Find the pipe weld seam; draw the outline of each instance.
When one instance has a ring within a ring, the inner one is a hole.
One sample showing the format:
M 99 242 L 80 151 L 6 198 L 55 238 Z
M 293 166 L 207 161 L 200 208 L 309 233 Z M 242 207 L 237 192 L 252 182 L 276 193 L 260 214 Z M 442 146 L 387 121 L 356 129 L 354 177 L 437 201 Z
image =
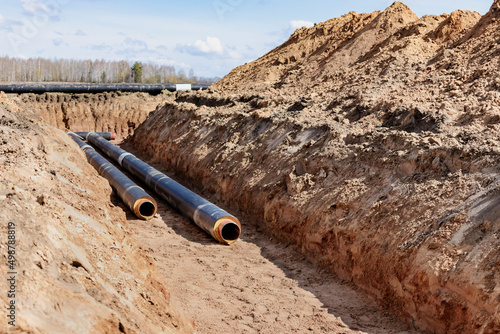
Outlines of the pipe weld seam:
M 125 189 L 125 192 L 129 192 L 130 190 L 134 188 L 139 188 L 137 189 L 141 190 L 143 189 L 138 186 L 134 184 L 135 185 L 132 185 Z
M 123 153 L 119 156 L 118 161 L 119 165 L 123 167 L 122 163 L 125 157 L 130 156 L 134 156 L 134 155 L 128 152 L 124 153 Z
M 157 176 L 163 174 L 157 170 L 153 172 L 149 172 L 146 176 L 145 184 L 146 182 L 146 184 L 150 184 L 153 179 Z
M 157 186 L 160 185 L 160 182 L 163 183 L 163 180 L 166 179 L 171 179 L 168 176 L 164 175 L 162 177 L 154 182 L 154 191 L 157 191 Z
M 84 151 L 87 149 L 93 149 L 93 147 L 89 145 L 85 145 L 80 148 Z

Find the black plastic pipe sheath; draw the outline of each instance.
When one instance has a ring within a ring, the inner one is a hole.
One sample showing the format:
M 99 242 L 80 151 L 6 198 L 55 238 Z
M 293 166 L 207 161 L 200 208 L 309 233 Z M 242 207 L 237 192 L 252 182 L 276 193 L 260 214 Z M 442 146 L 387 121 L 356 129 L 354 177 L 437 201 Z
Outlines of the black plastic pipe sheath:
M 98 93 L 119 91 L 124 92 L 143 92 L 155 95 L 160 93 L 165 90 L 173 92 L 180 90 L 206 90 L 210 85 L 173 84 L 169 85 L 155 84 L 146 85 L 136 84 L 5 84 L 0 86 L 0 91 L 4 91 L 6 93 L 15 93 L 19 94 L 24 93 L 30 93 L 41 94 L 50 92 L 73 93 Z
M 107 140 L 115 140 L 115 134 L 111 132 L 94 132 L 96 133 L 102 137 Z M 72 132 L 74 133 L 82 138 L 86 138 L 86 137 L 89 132 Z
M 154 199 L 150 196 L 141 188 L 137 185 L 118 169 L 103 157 L 92 147 L 83 142 L 79 136 L 69 131 L 68 134 L 80 147 L 85 153 L 88 161 L 99 173 L 102 176 L 107 179 L 110 184 L 116 191 L 118 195 L 122 200 L 138 218 L 147 220 L 153 217 L 157 210 L 157 205 Z
M 91 143 L 97 147 L 126 170 L 143 181 L 154 191 L 161 196 L 170 204 L 182 213 L 190 218 L 201 228 L 221 243 L 230 244 L 238 239 L 241 231 L 241 225 L 237 218 L 181 185 L 154 168 L 150 166 L 130 153 L 118 147 L 107 141 L 95 133 L 90 132 L 86 137 L 87 141 Z

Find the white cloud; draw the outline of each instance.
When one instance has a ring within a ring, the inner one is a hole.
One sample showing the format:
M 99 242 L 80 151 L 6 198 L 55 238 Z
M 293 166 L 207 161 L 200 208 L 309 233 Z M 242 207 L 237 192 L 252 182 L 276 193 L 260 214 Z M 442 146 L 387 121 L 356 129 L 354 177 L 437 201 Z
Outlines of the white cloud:
M 67 4 L 68 0 L 20 0 L 22 7 L 26 13 L 26 14 L 34 16 L 38 20 L 50 20 L 54 22 L 60 21 L 60 16 L 63 5 Z
M 278 38 L 274 41 L 270 43 L 266 43 L 265 46 L 270 49 L 271 49 L 281 44 L 285 41 L 298 29 L 304 27 L 309 28 L 314 26 L 314 23 L 310 21 L 300 20 L 291 20 L 288 26 L 280 31 L 274 31 L 269 33 L 270 36 L 277 36 Z
M 17 26 L 22 26 L 23 24 L 22 22 L 8 19 L 5 19 L 0 13 L 0 31 L 4 30 L 2 31 L 12 32 L 14 27 Z
M 238 59 L 242 58 L 242 55 L 236 51 L 232 50 L 229 50 L 228 53 L 229 57 L 234 59 Z
M 152 53 L 156 53 L 157 51 L 148 48 L 148 46 L 146 42 L 142 40 L 127 37 L 121 44 L 120 46 L 116 48 L 115 54 L 120 55 L 127 57 L 134 58 L 147 54 Z
M 191 44 L 178 44 L 174 50 L 181 53 L 186 53 L 192 56 L 195 56 L 209 58 L 233 60 L 234 59 L 242 59 L 243 55 L 239 52 L 236 47 L 232 46 L 224 46 L 218 37 L 214 37 L 209 36 L 204 40 L 198 40 Z
M 221 41 L 216 37 L 212 37 L 208 36 L 206 40 L 207 41 L 197 40 L 193 45 L 193 47 L 204 53 L 212 53 L 221 54 L 223 53 L 223 49 Z
M 39 0 L 21 0 L 22 6 L 25 11 L 31 14 L 35 14 L 36 12 L 41 11 L 50 12 L 49 8 L 41 1 Z
M 153 55 L 144 59 L 148 62 L 149 62 L 161 65 L 166 65 L 185 68 L 186 69 L 191 68 L 192 66 L 186 63 L 181 61 L 179 62 L 170 58 L 160 55 Z
M 127 48 L 127 50 L 138 52 L 147 50 L 148 48 L 147 44 L 145 41 L 137 39 L 130 38 L 126 38 L 124 41 L 123 45 Z
M 294 20 L 290 21 L 290 28 L 294 30 L 298 29 L 302 27 L 310 28 L 310 27 L 314 26 L 314 23 L 310 21 L 298 20 Z
M 109 52 L 113 51 L 113 47 L 111 45 L 104 43 L 100 43 L 102 44 L 93 44 L 85 48 L 92 50 L 93 51 L 95 51 Z
M 224 54 L 224 49 L 221 42 L 219 38 L 215 37 L 208 36 L 205 40 L 197 40 L 192 44 L 182 45 L 178 45 L 176 49 L 179 51 L 188 53 L 195 56 L 219 55 L 219 56 Z

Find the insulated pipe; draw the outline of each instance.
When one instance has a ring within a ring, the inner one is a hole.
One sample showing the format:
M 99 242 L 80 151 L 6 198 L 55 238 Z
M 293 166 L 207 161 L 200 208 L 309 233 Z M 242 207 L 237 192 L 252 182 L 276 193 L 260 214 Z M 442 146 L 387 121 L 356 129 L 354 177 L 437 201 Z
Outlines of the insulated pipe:
M 146 220 L 151 219 L 155 214 L 157 210 L 157 205 L 154 199 L 146 193 L 143 189 L 138 186 L 117 168 L 96 152 L 94 148 L 84 143 L 80 137 L 74 133 L 68 131 L 68 134 L 80 147 L 86 154 L 88 162 L 98 171 L 100 175 L 107 179 L 110 184 L 115 190 L 124 203 L 133 211 L 138 218 Z
M 116 137 L 114 133 L 110 132 L 94 132 L 96 133 L 100 136 L 107 140 L 115 140 Z M 86 137 L 89 132 L 72 132 L 79 136 L 83 138 L 87 138 Z
M 133 84 L 7 84 L 5 85 L 0 85 L 0 91 L 4 91 L 6 93 L 30 93 L 41 94 L 50 92 L 73 93 L 98 93 L 119 91 L 124 92 L 143 92 L 155 95 L 160 93 L 165 90 L 173 92 L 179 90 L 206 90 L 211 85 L 172 84 L 172 85 L 153 84 L 149 85 Z
M 239 237 L 241 230 L 241 225 L 238 219 L 215 205 L 176 182 L 162 173 L 131 154 L 107 141 L 95 133 L 90 132 L 86 137 L 87 141 L 96 146 L 125 169 L 143 181 L 158 194 L 164 198 L 167 202 L 194 221 L 197 225 L 221 243 L 230 244 L 236 241 Z

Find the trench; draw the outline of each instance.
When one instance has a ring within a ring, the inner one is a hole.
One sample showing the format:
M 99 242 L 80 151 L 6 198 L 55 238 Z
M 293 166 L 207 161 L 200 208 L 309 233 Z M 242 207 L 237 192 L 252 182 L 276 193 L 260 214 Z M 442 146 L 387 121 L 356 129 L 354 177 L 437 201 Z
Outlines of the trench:
M 417 333 L 411 327 L 383 308 L 348 281 L 340 279 L 330 271 L 315 265 L 294 249 L 293 245 L 285 243 L 273 237 L 265 228 L 263 222 L 244 214 L 237 209 L 231 212 L 241 219 L 243 230 L 239 240 L 230 246 L 218 244 L 207 234 L 170 207 L 165 201 L 160 199 L 158 203 L 158 216 L 147 222 L 136 219 L 132 213 L 127 212 L 127 218 L 140 242 L 152 255 L 171 290 L 172 305 L 194 319 L 197 330 L 202 333 L 295 333 Z M 200 192 L 193 183 L 160 164 L 156 163 L 126 143 L 123 147 L 161 171 L 202 194 L 209 200 L 225 209 L 213 194 Z
M 425 125 L 426 131 L 421 131 L 418 119 L 410 128 L 392 121 L 393 109 L 379 115 L 379 125 L 370 129 L 362 122 L 345 125 L 323 115 L 310 112 L 306 115 L 292 114 L 282 106 L 266 108 L 270 101 L 257 104 L 235 98 L 227 102 L 215 93 L 200 96 L 184 95 L 151 114 L 128 142 L 148 157 L 188 179 L 205 194 L 214 194 L 215 199 L 232 210 L 239 210 L 267 228 L 267 234 L 293 247 L 315 264 L 328 270 L 349 281 L 420 330 L 441 333 L 496 333 L 500 327 L 498 292 L 499 218 L 497 214 L 499 177 L 497 148 L 482 144 L 479 140 L 471 145 L 452 138 L 456 130 L 439 132 L 440 119 L 427 119 Z M 402 110 L 411 118 L 412 110 Z
M 198 333 L 224 333 L 228 332 L 251 333 L 416 333 L 412 325 L 401 321 L 392 313 L 383 308 L 350 281 L 341 279 L 331 271 L 313 263 L 297 250 L 293 243 L 276 238 L 277 231 L 269 231 L 264 221 L 222 200 L 220 194 L 213 193 L 192 180 L 188 175 L 183 175 L 153 159 L 146 153 L 126 141 L 122 147 L 211 201 L 239 217 L 244 228 L 239 241 L 230 246 L 218 245 L 210 236 L 176 212 L 162 198 L 155 198 L 158 203 L 158 214 L 151 220 L 146 222 L 138 219 L 112 194 L 112 200 L 115 205 L 122 207 L 141 247 L 153 257 L 170 291 L 173 306 L 194 320 Z M 20 108 L 29 108 L 60 129 L 75 131 L 116 131 L 119 143 L 134 132 L 153 110 L 172 100 L 171 96 L 150 96 L 141 93 L 123 94 L 48 94 L 37 96 L 29 94 L 16 97 Z M 178 161 L 181 156 L 172 156 L 172 161 Z

